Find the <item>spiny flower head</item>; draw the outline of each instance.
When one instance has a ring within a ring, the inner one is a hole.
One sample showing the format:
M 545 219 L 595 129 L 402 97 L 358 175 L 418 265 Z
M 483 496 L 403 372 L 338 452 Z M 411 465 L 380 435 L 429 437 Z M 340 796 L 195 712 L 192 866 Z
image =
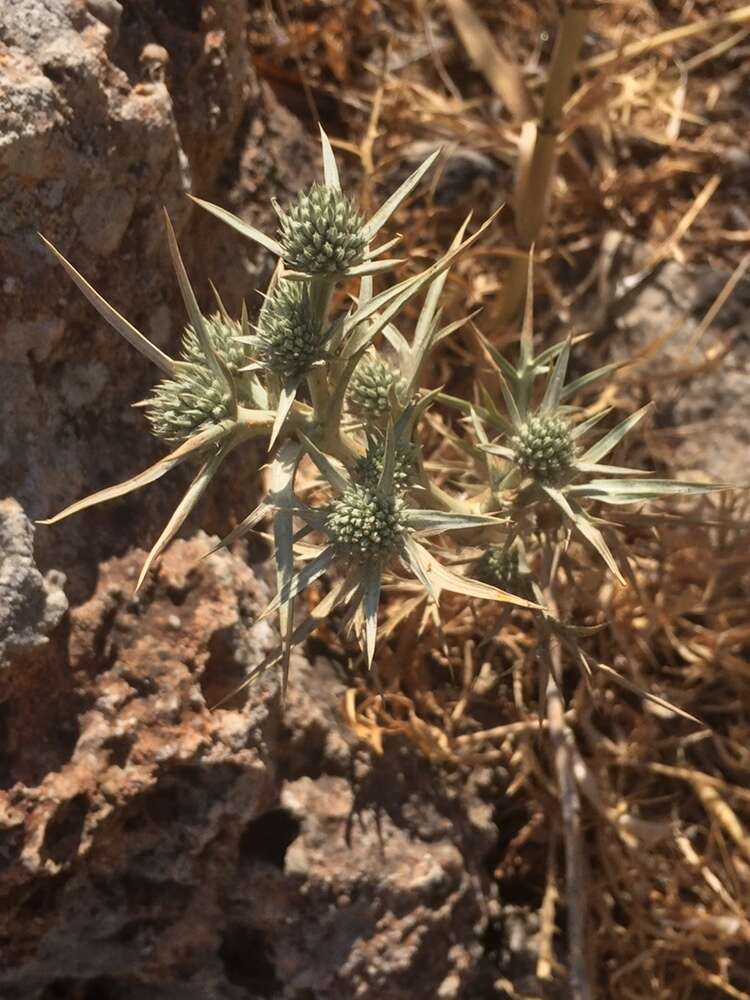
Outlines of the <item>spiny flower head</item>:
M 570 469 L 575 459 L 575 446 L 569 425 L 563 418 L 553 413 L 539 413 L 530 415 L 526 421 L 517 431 L 510 443 L 517 464 L 524 474 L 528 475 L 542 483 L 550 484 L 560 481 Z
M 331 505 L 326 521 L 326 528 L 335 544 L 340 547 L 345 555 L 360 562 L 373 559 L 382 560 L 392 553 L 405 529 L 402 513 L 404 503 L 395 495 L 386 495 L 380 491 L 357 484 L 351 484 Z
M 366 354 L 360 361 L 353 373 L 347 389 L 347 400 L 350 408 L 357 416 L 379 420 L 385 417 L 391 412 L 393 403 L 403 390 L 404 382 L 397 370 L 374 354 Z
M 163 380 L 155 386 L 146 413 L 155 435 L 169 442 L 178 442 L 186 440 L 209 426 L 218 424 L 229 415 L 229 395 L 226 385 L 219 381 L 212 371 L 206 365 L 187 363 L 174 378 Z
M 357 483 L 370 489 L 376 489 L 382 472 L 385 448 L 385 442 L 381 436 L 371 436 L 368 441 L 368 449 L 366 454 L 357 459 L 353 472 L 353 477 Z M 393 488 L 398 492 L 402 492 L 414 482 L 416 475 L 416 461 L 415 450 L 412 445 L 402 445 L 397 448 L 395 454 L 393 477 Z
M 218 312 L 204 318 L 204 325 L 210 342 L 215 352 L 233 373 L 237 373 L 247 362 L 246 348 L 238 338 L 242 336 L 242 325 Z M 205 366 L 206 360 L 198 336 L 191 324 L 190 325 L 185 328 L 181 348 L 182 357 L 186 361 Z
M 307 287 L 302 282 L 290 281 L 281 281 L 267 301 L 263 311 L 261 323 L 254 341 L 258 357 L 273 373 L 286 377 L 293 377 L 308 371 L 312 364 L 321 357 L 324 338 L 322 330 L 312 308 Z
M 525 588 L 519 567 L 519 556 L 516 549 L 503 547 L 498 545 L 487 548 L 475 563 L 471 575 L 476 579 L 511 593 L 521 595 Z
M 362 230 L 364 221 L 353 201 L 336 188 L 316 183 L 296 197 L 286 212 L 280 211 L 280 239 L 285 263 L 289 268 L 312 274 L 333 274 L 342 272 L 362 259 L 367 242 Z

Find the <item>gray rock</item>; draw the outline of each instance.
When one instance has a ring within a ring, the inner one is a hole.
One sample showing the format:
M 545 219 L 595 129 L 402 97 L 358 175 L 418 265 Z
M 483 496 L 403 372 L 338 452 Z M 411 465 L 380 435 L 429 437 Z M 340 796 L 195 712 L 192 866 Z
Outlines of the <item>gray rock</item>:
M 64 576 L 53 569 L 43 576 L 35 565 L 33 548 L 34 528 L 18 503 L 11 497 L 0 502 L 0 667 L 8 664 L 13 654 L 30 651 L 46 643 L 48 634 L 59 622 L 69 606 L 63 590 Z
M 747 458 L 750 451 L 750 338 L 747 331 L 747 313 L 750 306 L 750 281 L 745 275 L 707 329 L 700 334 L 700 326 L 731 274 L 704 267 L 687 268 L 669 260 L 625 297 L 612 321 L 618 336 L 613 338 L 613 355 L 628 358 L 635 351 L 657 346 L 643 370 L 655 406 L 653 447 L 682 479 L 703 472 L 715 480 L 746 487 L 750 481 Z M 632 271 L 638 271 L 635 261 L 643 249 L 626 245 L 625 253 L 633 257 Z

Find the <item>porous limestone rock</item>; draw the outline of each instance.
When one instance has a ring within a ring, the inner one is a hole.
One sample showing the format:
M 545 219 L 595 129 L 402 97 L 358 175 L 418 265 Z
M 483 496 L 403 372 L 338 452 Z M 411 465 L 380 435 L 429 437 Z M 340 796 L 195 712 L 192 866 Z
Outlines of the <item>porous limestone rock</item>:
M 0 801 L 0 938 L 3 942 L 0 994 L 9 1000 L 63 998 L 283 998 L 428 1000 L 472 995 L 488 972 L 483 940 L 493 888 L 483 863 L 496 838 L 489 787 L 484 802 L 470 781 L 431 766 L 413 747 L 394 739 L 381 757 L 364 750 L 346 732 L 339 713 L 345 686 L 332 661 L 293 659 L 288 707 L 282 711 L 276 674 L 268 674 L 253 689 L 234 693 L 244 674 L 272 648 L 276 634 L 268 622 L 254 623 L 269 591 L 240 558 L 225 551 L 202 558 L 217 540 L 202 535 L 173 544 L 142 595 L 132 593 L 143 552 L 103 563 L 95 595 L 71 613 L 67 635 L 53 648 L 58 662 L 46 662 L 47 692 L 40 668 L 15 675 L 2 692 L 10 726 Z M 63 700 L 78 729 L 52 760 L 43 742 L 55 701 Z M 32 724 L 40 739 L 23 741 Z

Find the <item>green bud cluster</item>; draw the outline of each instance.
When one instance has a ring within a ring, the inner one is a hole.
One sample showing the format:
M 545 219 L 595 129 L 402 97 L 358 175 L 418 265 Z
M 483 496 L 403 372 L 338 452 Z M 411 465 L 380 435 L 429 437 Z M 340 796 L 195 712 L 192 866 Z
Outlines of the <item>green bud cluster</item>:
M 490 546 L 473 565 L 472 576 L 478 580 L 519 596 L 526 589 L 520 571 L 518 553 L 516 549 L 499 546 Z
M 326 528 L 334 542 L 350 557 L 362 562 L 372 559 L 382 559 L 393 553 L 405 528 L 402 518 L 403 503 L 396 495 L 386 496 L 378 491 L 356 484 L 349 486 L 331 506 L 326 521 Z
M 289 268 L 312 274 L 338 274 L 362 260 L 367 241 L 363 233 L 363 219 L 353 201 L 336 188 L 315 183 L 308 189 L 300 193 L 286 212 L 280 211 L 280 239 L 285 263 Z
M 369 438 L 367 453 L 356 460 L 353 472 L 353 478 L 361 485 L 372 490 L 376 489 L 382 472 L 385 447 L 385 442 L 381 436 Z M 413 445 L 399 447 L 396 451 L 394 461 L 393 486 L 395 491 L 402 492 L 414 482 L 416 474 L 416 460 Z
M 258 359 L 272 372 L 283 377 L 297 376 L 309 370 L 312 364 L 322 356 L 323 332 L 312 307 L 307 286 L 301 282 L 291 281 L 281 281 L 266 303 L 255 342 Z
M 511 441 L 515 461 L 523 472 L 542 483 L 554 483 L 562 479 L 572 466 L 575 458 L 575 450 L 574 441 L 568 424 L 559 416 L 549 413 L 532 414 L 514 436 Z
M 347 400 L 350 410 L 359 417 L 379 420 L 387 416 L 391 411 L 393 403 L 403 391 L 403 380 L 393 367 L 373 354 L 367 354 L 362 358 L 352 374 L 347 390 Z
M 240 323 L 228 318 L 217 312 L 204 318 L 204 324 L 209 340 L 215 352 L 234 374 L 248 362 L 246 347 L 238 338 L 242 336 L 242 327 Z M 190 325 L 185 328 L 181 348 L 182 357 L 186 361 L 200 365 L 206 365 L 206 359 L 198 337 L 193 327 Z
M 176 377 L 164 380 L 157 384 L 150 399 L 146 414 L 155 435 L 169 442 L 181 442 L 212 425 L 218 424 L 229 415 L 229 395 L 226 385 L 218 380 L 212 371 L 204 365 L 189 363 L 180 369 Z

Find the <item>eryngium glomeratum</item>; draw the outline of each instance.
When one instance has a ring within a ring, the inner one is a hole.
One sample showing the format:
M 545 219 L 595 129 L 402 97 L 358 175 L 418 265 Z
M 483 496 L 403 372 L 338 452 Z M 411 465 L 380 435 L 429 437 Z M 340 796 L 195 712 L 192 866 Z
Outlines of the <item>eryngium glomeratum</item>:
M 352 412 L 361 417 L 379 420 L 385 417 L 391 412 L 393 402 L 397 401 L 404 383 L 398 372 L 386 362 L 371 354 L 366 354 L 354 370 L 347 389 L 347 402 Z
M 372 490 L 376 489 L 382 473 L 385 447 L 383 437 L 372 437 L 368 441 L 368 448 L 367 453 L 356 460 L 353 472 L 353 478 L 360 484 Z M 415 449 L 411 444 L 397 448 L 394 456 L 393 489 L 398 492 L 402 492 L 416 480 L 416 464 Z
M 280 212 L 280 239 L 285 263 L 289 268 L 311 274 L 329 274 L 342 273 L 349 267 L 361 261 L 366 247 L 366 240 L 362 231 L 363 219 L 352 200 L 337 189 L 316 183 L 298 195 L 286 212 Z
M 530 416 L 511 439 L 511 447 L 514 453 L 514 458 L 521 471 L 541 483 L 550 484 L 560 481 L 570 469 L 575 458 L 575 450 L 573 438 L 569 427 L 565 420 L 555 414 L 539 413 Z
M 242 327 L 239 322 L 225 317 L 218 312 L 204 318 L 204 325 L 213 350 L 224 362 L 233 374 L 248 363 L 246 346 L 237 339 L 242 335 Z M 197 335 L 192 326 L 187 326 L 184 333 L 181 347 L 182 359 L 193 363 L 205 365 L 207 361 Z
M 188 363 L 181 368 L 175 378 L 166 379 L 155 385 L 146 414 L 155 435 L 169 442 L 181 442 L 212 425 L 218 424 L 229 415 L 229 395 L 226 385 L 218 380 L 211 369 L 201 364 Z
M 303 374 L 322 356 L 323 333 L 311 306 L 308 289 L 302 282 L 281 281 L 267 301 L 254 342 L 258 359 L 272 372 L 283 377 L 291 377 Z
M 520 572 L 518 552 L 514 549 L 501 546 L 490 546 L 475 562 L 471 574 L 475 579 L 514 594 L 521 596 L 527 588 Z
M 384 559 L 393 552 L 404 530 L 402 518 L 402 502 L 396 495 L 387 495 L 360 485 L 352 484 L 332 503 L 326 519 L 326 528 L 332 540 L 347 557 L 363 562 L 372 559 Z

